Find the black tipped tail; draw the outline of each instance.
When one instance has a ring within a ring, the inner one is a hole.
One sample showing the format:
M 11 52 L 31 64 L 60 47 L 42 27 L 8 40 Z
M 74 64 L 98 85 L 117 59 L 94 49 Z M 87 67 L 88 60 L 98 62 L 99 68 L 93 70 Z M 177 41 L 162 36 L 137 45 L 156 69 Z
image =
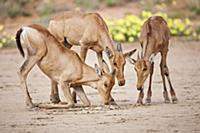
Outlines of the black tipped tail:
M 21 44 L 20 37 L 21 34 L 23 30 L 21 27 L 17 32 L 16 35 L 15 40 L 16 38 L 17 47 L 20 52 L 20 53 L 24 58 L 24 52 Z

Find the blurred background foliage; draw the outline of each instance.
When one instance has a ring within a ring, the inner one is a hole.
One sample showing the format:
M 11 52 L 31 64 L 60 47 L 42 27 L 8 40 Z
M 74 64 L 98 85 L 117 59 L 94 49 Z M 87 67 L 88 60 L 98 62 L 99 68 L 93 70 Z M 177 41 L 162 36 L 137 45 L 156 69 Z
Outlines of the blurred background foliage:
M 153 15 L 160 15 L 164 17 L 167 21 L 173 36 L 181 36 L 187 39 L 200 39 L 200 0 L 0 0 L 0 47 L 8 47 L 15 46 L 14 34 L 9 34 L 13 27 L 18 27 L 14 25 L 23 25 L 23 19 L 29 19 L 30 23 L 34 23 L 41 24 L 47 26 L 51 16 L 58 12 L 70 10 L 74 10 L 74 8 L 78 7 L 85 11 L 101 11 L 107 9 L 119 8 L 122 7 L 127 8 L 127 5 L 131 3 L 135 4 L 137 8 L 133 8 L 130 10 L 139 10 L 138 13 L 125 13 L 123 18 L 112 19 L 108 17 L 104 18 L 109 27 L 110 32 L 114 40 L 122 42 L 132 42 L 137 41 L 140 31 L 140 29 L 144 21 L 149 17 Z M 120 13 L 120 11 L 116 12 L 116 13 Z
M 166 14 L 161 12 L 153 13 L 149 11 L 141 11 L 143 12 L 139 15 L 138 16 L 130 14 L 125 16 L 126 17 L 116 20 L 108 20 L 106 21 L 107 23 L 112 36 L 115 41 L 124 42 L 133 42 L 137 40 L 140 34 L 140 31 L 143 24 L 149 17 L 154 16 L 162 16 L 167 22 L 171 32 L 172 37 L 173 36 L 183 36 L 188 38 L 189 39 L 200 39 L 198 35 L 197 37 L 197 33 L 192 26 L 192 22 L 187 18 L 183 19 L 175 18 L 171 18 Z

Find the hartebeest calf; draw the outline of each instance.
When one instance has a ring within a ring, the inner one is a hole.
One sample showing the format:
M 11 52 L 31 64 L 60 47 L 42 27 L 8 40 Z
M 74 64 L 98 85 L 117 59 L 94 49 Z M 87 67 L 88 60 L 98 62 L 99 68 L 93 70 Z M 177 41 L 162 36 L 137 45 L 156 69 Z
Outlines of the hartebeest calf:
M 167 59 L 168 48 L 170 35 L 170 31 L 167 25 L 167 23 L 162 17 L 158 16 L 152 16 L 146 21 L 143 24 L 139 40 L 142 48 L 142 52 L 138 55 L 138 59 L 137 60 L 131 59 L 130 62 L 135 65 L 135 69 L 137 74 L 137 88 L 140 92 L 137 102 L 138 104 L 142 104 L 144 95 L 143 90 L 144 83 L 148 76 L 150 75 L 149 80 L 149 86 L 147 94 L 146 102 L 151 104 L 151 98 L 152 94 L 151 87 L 152 78 L 154 66 L 153 58 L 155 57 L 157 53 L 161 53 L 161 61 L 160 66 L 164 89 L 163 95 L 166 103 L 167 102 L 171 101 L 169 99 L 165 81 L 165 75 L 167 78 L 169 83 L 172 100 L 173 103 L 178 101 L 177 100 L 176 95 L 171 83 L 169 75 L 169 71 L 167 65 L 166 59 Z
M 97 54 L 98 61 L 100 65 L 101 68 L 102 66 L 102 53 L 104 50 L 107 54 L 109 58 L 112 70 L 116 70 L 116 77 L 118 81 L 118 85 L 121 86 L 125 85 L 124 71 L 124 67 L 125 63 L 126 63 L 125 58 L 130 56 L 137 50 L 135 49 L 127 53 L 123 54 L 121 44 L 119 43 L 116 44 L 116 49 L 115 49 L 113 41 L 109 34 L 108 28 L 102 17 L 97 13 L 83 13 L 79 11 L 69 11 L 59 15 L 58 15 L 53 19 L 50 21 L 49 25 L 49 29 L 50 31 L 59 41 L 64 43 L 66 47 L 71 48 L 73 44 L 74 45 L 78 45 L 81 46 L 80 55 L 81 58 L 84 62 L 85 60 L 88 49 L 90 49 L 94 50 Z M 58 96 L 54 95 L 51 96 L 51 101 L 55 103 L 60 101 Z M 52 93 L 57 92 L 56 88 L 58 87 L 53 87 Z M 56 85 L 51 85 L 54 86 Z
M 102 97 L 104 104 L 108 104 L 110 101 L 110 95 L 112 88 L 114 84 L 114 77 L 115 72 L 109 74 L 108 66 L 103 62 L 104 71 L 96 67 L 97 74 L 94 69 L 83 62 L 80 58 L 77 53 L 69 49 L 64 48 L 57 40 L 48 30 L 41 26 L 37 25 L 32 25 L 21 28 L 16 35 L 16 40 L 19 51 L 24 57 L 24 52 L 22 48 L 21 43 L 22 41 L 27 47 L 27 52 L 25 60 L 18 72 L 19 78 L 20 76 L 21 86 L 24 91 L 26 98 L 26 102 L 27 106 L 33 107 L 34 105 L 29 94 L 26 81 L 28 74 L 36 63 L 40 69 L 55 83 L 60 85 L 66 98 L 68 103 L 68 107 L 74 107 L 74 102 L 71 95 L 70 91 L 70 87 L 73 87 L 75 91 L 85 105 L 89 106 L 90 103 L 84 92 L 84 91 L 81 85 L 87 85 L 97 89 Z

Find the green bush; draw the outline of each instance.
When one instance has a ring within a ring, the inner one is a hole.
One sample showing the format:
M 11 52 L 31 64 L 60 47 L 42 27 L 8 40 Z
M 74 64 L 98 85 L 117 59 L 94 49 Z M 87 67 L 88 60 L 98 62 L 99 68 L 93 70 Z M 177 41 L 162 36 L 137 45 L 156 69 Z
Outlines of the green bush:
M 104 0 L 104 1 L 107 7 L 108 6 L 109 7 L 118 5 L 120 2 L 120 0 Z
M 14 0 L 16 1 L 12 0 L 3 0 L 3 1 L 1 0 L 0 3 L 0 12 L 1 12 L 0 16 L 3 17 L 10 16 L 8 17 L 15 18 L 16 16 L 23 15 L 29 16 L 32 14 L 28 11 L 26 11 L 24 7 L 27 5 L 30 0 Z
M 45 1 L 42 2 L 38 5 L 37 9 L 36 9 L 40 16 L 45 16 L 49 15 L 49 14 L 54 12 L 54 6 L 52 2 L 50 1 L 51 2 Z
M 106 20 L 106 22 L 108 25 L 110 32 L 112 36 L 115 41 L 124 42 L 132 42 L 138 39 L 140 32 L 142 26 L 144 22 L 145 21 L 151 16 L 157 15 L 158 16 L 162 16 L 167 22 L 171 32 L 172 36 L 183 36 L 197 38 L 197 34 L 193 28 L 192 26 L 192 22 L 187 18 L 183 20 L 182 19 L 174 18 L 169 18 L 166 13 L 161 13 L 159 12 L 154 14 L 148 11 L 143 11 L 141 15 L 140 16 L 130 15 L 132 14 L 127 15 L 123 18 L 116 20 Z
M 100 1 L 98 0 L 75 0 L 75 3 L 79 6 L 85 9 L 97 9 L 99 7 Z
M 15 38 L 10 36 L 0 36 L 0 48 L 5 47 L 12 47 L 16 45 L 14 45 L 15 43 Z M 0 32 L 3 31 L 4 27 L 4 25 L 0 24 Z
M 16 4 L 14 4 L 11 9 L 10 7 L 7 11 L 9 17 L 10 16 L 12 18 L 13 18 L 19 15 L 20 13 L 21 15 L 21 10 L 20 5 Z
M 1 36 L 0 39 L 0 48 L 2 48 L 5 47 L 3 48 L 8 47 L 15 47 L 15 41 L 14 37 L 6 36 Z

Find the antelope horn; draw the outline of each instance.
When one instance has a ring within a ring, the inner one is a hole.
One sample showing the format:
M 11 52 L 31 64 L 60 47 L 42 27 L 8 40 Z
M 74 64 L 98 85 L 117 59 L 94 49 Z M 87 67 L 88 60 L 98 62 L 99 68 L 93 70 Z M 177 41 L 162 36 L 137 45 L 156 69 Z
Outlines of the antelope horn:
M 117 50 L 118 52 L 122 52 L 122 47 L 120 43 L 119 42 L 115 43 L 117 44 Z
M 140 54 L 138 50 L 137 59 L 137 60 L 140 59 Z
M 143 52 L 142 50 L 141 53 L 141 59 L 144 57 Z

